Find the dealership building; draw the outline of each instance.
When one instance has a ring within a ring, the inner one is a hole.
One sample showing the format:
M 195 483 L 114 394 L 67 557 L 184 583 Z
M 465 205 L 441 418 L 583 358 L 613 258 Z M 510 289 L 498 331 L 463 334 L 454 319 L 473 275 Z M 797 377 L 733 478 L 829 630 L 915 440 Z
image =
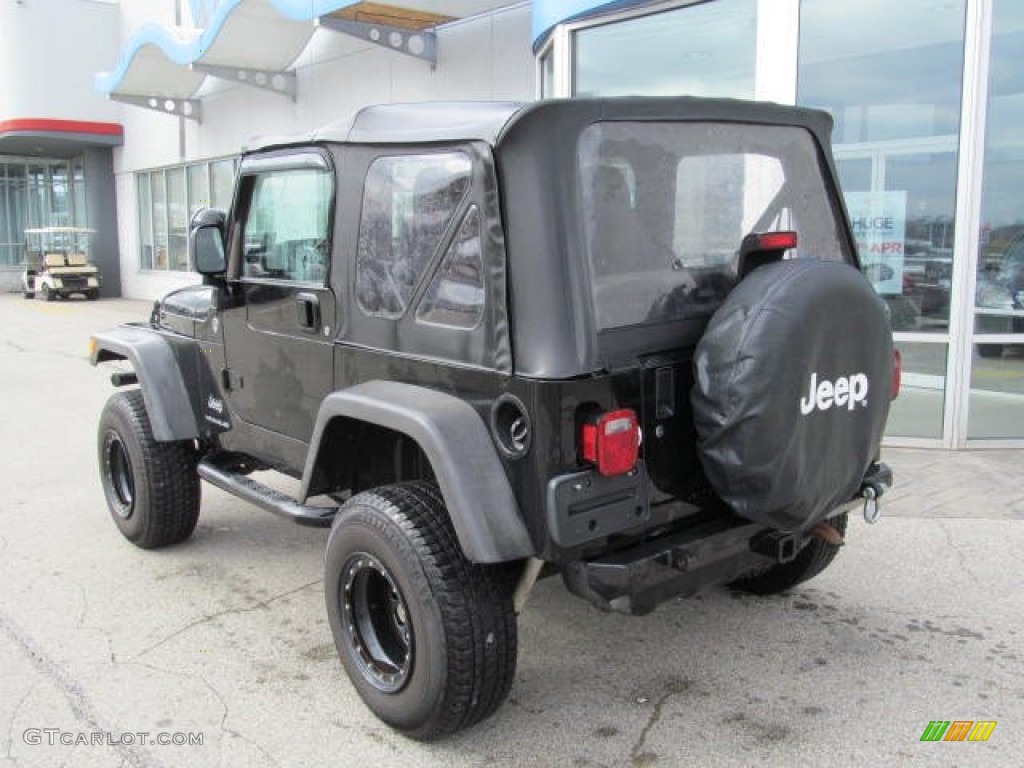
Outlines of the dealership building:
M 344 121 L 366 104 L 429 100 L 503 100 L 636 94 L 735 97 L 821 108 L 833 115 L 836 161 L 865 271 L 888 303 L 904 365 L 904 388 L 889 420 L 888 444 L 955 448 L 1024 445 L 1024 202 L 1024 41 L 1024 3 L 1014 0 L 709 0 L 698 2 L 559 0 L 390 0 L 389 4 L 328 0 L 0 0 L 0 289 L 17 291 L 25 255 L 25 229 L 76 225 L 94 230 L 91 255 L 103 270 L 103 295 L 150 299 L 197 280 L 187 248 L 187 220 L 199 206 L 228 206 L 239 150 L 258 135 L 302 134 L 327 123 Z

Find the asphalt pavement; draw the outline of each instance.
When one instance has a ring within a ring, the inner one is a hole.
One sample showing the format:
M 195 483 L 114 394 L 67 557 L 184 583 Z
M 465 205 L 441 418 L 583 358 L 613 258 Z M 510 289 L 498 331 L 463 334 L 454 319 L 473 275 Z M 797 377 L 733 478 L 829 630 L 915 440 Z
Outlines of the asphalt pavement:
M 605 614 L 569 594 L 557 578 L 540 582 L 520 618 L 520 663 L 510 699 L 495 717 L 467 732 L 431 746 L 405 740 L 365 710 L 337 662 L 324 612 L 321 568 L 326 531 L 295 527 L 204 484 L 202 514 L 194 537 L 183 545 L 155 552 L 140 551 L 121 538 L 110 520 L 97 478 L 96 419 L 110 392 L 109 371 L 89 367 L 85 351 L 89 333 L 149 315 L 145 301 L 26 301 L 15 293 L 0 295 L 0 438 L 0 764 L 15 766 L 421 766 L 1024 766 L 1024 451 L 885 450 L 898 479 L 877 526 L 852 518 L 845 548 L 825 574 L 783 596 L 760 599 L 716 589 L 699 598 L 671 601 L 644 618 Z M 920 741 L 931 721 L 995 721 L 987 742 Z

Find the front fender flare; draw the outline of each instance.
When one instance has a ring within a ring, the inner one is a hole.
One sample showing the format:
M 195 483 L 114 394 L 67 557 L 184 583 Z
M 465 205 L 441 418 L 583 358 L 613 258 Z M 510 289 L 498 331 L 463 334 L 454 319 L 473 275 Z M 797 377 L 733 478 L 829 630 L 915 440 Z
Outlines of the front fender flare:
M 458 398 L 429 388 L 397 382 L 373 380 L 331 394 L 324 399 L 318 413 L 302 481 L 301 498 L 305 500 L 311 484 L 321 440 L 330 422 L 336 418 L 346 418 L 373 424 L 405 434 L 419 445 L 429 461 L 438 483 L 463 552 L 470 561 L 481 563 L 503 562 L 525 558 L 534 554 L 534 548 L 520 514 L 517 503 L 484 422 L 472 406 Z
M 171 346 L 160 334 L 142 327 L 124 326 L 112 330 L 94 334 L 90 361 L 94 366 L 102 362 L 120 359 L 128 360 L 138 377 L 154 438 L 159 441 L 173 441 L 198 438 L 199 433 L 195 416 L 182 374 Z

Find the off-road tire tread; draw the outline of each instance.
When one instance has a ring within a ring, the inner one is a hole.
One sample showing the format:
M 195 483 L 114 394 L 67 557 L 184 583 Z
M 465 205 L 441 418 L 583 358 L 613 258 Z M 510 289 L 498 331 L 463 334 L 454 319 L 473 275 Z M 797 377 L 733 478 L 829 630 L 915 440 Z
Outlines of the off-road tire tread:
M 415 481 L 385 486 L 362 493 L 350 500 L 372 508 L 400 528 L 416 552 L 440 610 L 446 643 L 447 687 L 434 715 L 420 727 L 404 732 L 407 736 L 422 741 L 430 741 L 470 727 L 494 713 L 506 698 L 514 680 L 517 656 L 517 624 L 512 602 L 512 565 L 482 565 L 469 562 L 463 554 L 439 489 L 435 483 Z M 493 648 L 497 655 L 487 653 L 488 633 L 494 634 Z M 375 522 L 378 527 L 386 525 L 383 519 Z
M 822 572 L 833 560 L 839 552 L 840 546 L 831 544 L 819 539 L 811 539 L 791 562 L 773 565 L 767 568 L 741 577 L 729 583 L 728 587 L 735 590 L 760 595 L 778 594 L 810 579 Z M 825 521 L 844 536 L 848 522 L 848 513 L 843 513 Z
M 177 544 L 189 538 L 195 529 L 199 517 L 201 492 L 196 451 L 191 441 L 161 442 L 154 438 L 141 390 L 137 389 L 116 393 L 109 398 L 100 423 L 101 435 L 106 425 L 107 410 L 119 411 L 127 421 L 142 453 L 144 479 L 149 489 L 149 509 L 144 511 L 146 523 L 137 538 L 128 538 L 137 546 L 144 549 L 155 549 Z

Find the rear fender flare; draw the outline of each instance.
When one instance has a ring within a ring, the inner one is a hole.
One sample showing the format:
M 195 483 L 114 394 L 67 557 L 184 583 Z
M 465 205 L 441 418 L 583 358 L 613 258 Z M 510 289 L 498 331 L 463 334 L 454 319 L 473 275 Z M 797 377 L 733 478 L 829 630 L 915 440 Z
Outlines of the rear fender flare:
M 463 552 L 471 562 L 494 563 L 521 559 L 534 554 L 534 548 L 520 514 L 517 502 L 484 421 L 468 403 L 456 397 L 425 387 L 390 381 L 373 380 L 327 395 L 319 409 L 303 476 L 300 497 L 304 501 L 308 496 L 325 432 L 332 420 L 341 418 L 370 423 L 404 434 L 417 443 L 428 459 L 438 483 Z

